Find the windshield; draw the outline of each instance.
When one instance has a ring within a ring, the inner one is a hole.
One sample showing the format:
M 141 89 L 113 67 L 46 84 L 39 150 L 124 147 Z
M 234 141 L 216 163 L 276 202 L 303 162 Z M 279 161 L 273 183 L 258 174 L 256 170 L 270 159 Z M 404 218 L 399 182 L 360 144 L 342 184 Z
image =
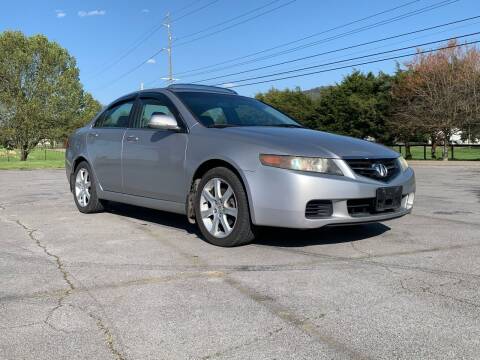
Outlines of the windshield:
M 254 99 L 235 95 L 193 92 L 178 92 L 177 95 L 204 126 L 211 127 L 246 126 L 268 126 L 291 127 L 303 127 L 295 121 L 284 114 L 265 104 Z

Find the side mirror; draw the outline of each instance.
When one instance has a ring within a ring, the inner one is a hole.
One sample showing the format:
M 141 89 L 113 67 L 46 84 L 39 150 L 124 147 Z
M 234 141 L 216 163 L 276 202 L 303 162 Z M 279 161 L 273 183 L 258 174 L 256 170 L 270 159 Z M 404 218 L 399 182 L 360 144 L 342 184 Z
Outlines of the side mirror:
M 153 114 L 150 119 L 148 126 L 149 128 L 163 130 L 173 130 L 177 131 L 181 129 L 180 128 L 176 120 L 170 116 L 162 114 Z

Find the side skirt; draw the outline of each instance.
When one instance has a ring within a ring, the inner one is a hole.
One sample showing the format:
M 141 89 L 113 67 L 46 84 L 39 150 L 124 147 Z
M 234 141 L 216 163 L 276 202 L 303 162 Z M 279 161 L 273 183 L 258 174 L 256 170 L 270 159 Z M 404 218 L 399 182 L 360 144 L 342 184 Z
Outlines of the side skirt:
M 107 191 L 100 190 L 99 192 L 97 189 L 99 198 L 112 201 L 134 205 L 158 210 L 176 213 L 179 214 L 186 215 L 186 208 L 185 203 L 180 203 L 150 198 L 119 193 Z

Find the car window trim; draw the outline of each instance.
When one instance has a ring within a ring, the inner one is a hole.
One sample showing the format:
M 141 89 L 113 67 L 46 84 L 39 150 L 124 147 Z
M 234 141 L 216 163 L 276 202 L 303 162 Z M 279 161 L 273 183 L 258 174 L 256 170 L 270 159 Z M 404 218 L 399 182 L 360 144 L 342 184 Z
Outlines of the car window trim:
M 113 103 L 108 106 L 97 119 L 93 125 L 92 128 L 99 129 L 123 129 L 123 130 L 127 129 L 131 126 L 132 116 L 135 110 L 135 105 L 137 98 L 135 95 L 134 97 L 124 98 Z M 114 127 L 96 126 L 99 121 L 103 120 L 107 113 L 114 108 L 122 105 L 131 102 L 132 104 L 132 109 L 130 110 L 129 117 L 128 126 L 126 127 Z

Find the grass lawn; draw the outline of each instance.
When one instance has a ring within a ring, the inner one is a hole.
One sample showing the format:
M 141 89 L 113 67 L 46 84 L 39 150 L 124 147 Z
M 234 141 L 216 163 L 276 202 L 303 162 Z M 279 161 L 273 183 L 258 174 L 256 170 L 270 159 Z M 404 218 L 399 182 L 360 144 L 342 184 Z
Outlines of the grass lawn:
M 454 147 L 454 160 L 480 160 L 480 147 Z M 414 160 L 424 160 L 424 150 L 423 146 L 412 146 L 411 149 L 412 156 Z M 436 153 L 437 159 L 441 161 L 442 155 L 442 148 L 437 146 Z M 431 149 L 427 146 L 427 160 L 432 160 L 431 155 Z M 406 147 L 402 146 L 402 155 L 405 156 L 405 148 Z M 449 159 L 451 159 L 451 149 L 449 146 Z M 393 149 L 398 152 L 398 148 L 396 145 Z
M 29 155 L 27 161 L 20 161 L 20 150 L 15 150 L 9 151 L 7 157 L 7 150 L 3 148 L 0 148 L 0 170 L 17 169 L 55 169 L 64 168 L 64 151 L 58 150 L 38 148 L 32 151 Z M 480 147 L 458 147 L 454 149 L 455 160 L 480 160 Z M 412 146 L 411 149 L 412 155 L 414 160 L 423 160 L 424 151 L 422 146 Z M 441 160 L 442 148 L 437 146 L 437 159 Z M 430 148 L 427 147 L 427 160 L 431 160 Z M 405 155 L 405 149 L 402 145 L 402 155 Z M 395 152 L 399 150 L 398 147 L 394 147 Z M 449 149 L 449 159 L 451 156 L 451 149 Z
M 48 168 L 52 169 L 59 168 L 64 168 L 64 152 L 60 150 L 57 150 L 37 148 L 30 153 L 26 161 L 20 161 L 20 150 L 15 150 L 9 151 L 7 155 L 7 149 L 0 148 L 0 170 L 15 169 L 43 169 Z

